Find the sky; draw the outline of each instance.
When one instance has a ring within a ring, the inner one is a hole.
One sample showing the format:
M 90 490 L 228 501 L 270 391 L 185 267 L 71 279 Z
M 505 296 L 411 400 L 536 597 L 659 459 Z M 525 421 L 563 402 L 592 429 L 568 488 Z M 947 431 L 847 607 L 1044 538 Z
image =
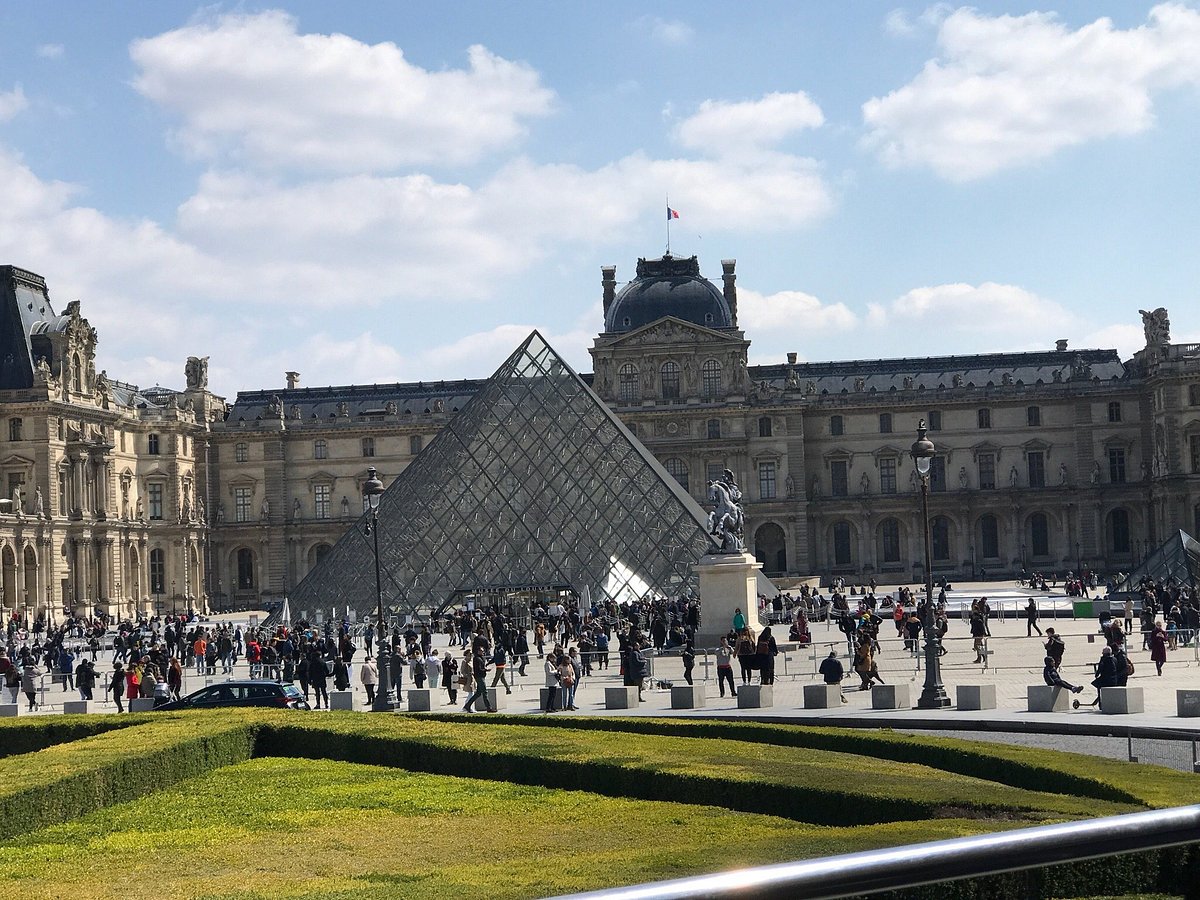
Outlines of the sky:
M 44 275 L 57 309 L 76 298 L 100 335 L 97 366 L 120 380 L 182 388 L 185 357 L 209 356 L 211 388 L 222 394 L 281 387 L 290 369 L 308 386 L 486 377 L 535 326 L 579 371 L 591 371 L 587 349 L 602 326 L 600 266 L 616 264 L 619 283 L 633 277 L 636 260 L 665 252 L 667 203 L 680 213 L 670 232 L 673 255 L 698 255 L 702 272 L 719 284 L 722 259 L 737 258 L 740 324 L 751 341 L 750 361 L 862 359 L 1053 348 L 1056 339 L 1133 354 L 1143 343 L 1140 310 L 1170 309 L 1174 342 L 1200 342 L 1200 188 L 1195 171 L 1200 122 L 1200 3 L 1097 2 L 935 4 L 776 2 L 548 2 L 192 4 L 51 2 L 0 7 L 0 260 Z

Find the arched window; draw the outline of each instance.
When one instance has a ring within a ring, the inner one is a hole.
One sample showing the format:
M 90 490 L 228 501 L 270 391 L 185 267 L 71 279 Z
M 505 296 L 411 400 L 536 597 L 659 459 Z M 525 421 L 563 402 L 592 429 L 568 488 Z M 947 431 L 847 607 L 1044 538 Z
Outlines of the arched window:
M 1043 513 L 1035 513 L 1030 518 L 1030 543 L 1034 557 L 1046 557 L 1050 555 L 1049 531 L 1049 524 L 1048 517 Z
M 932 557 L 934 561 L 945 562 L 951 559 L 950 522 L 945 516 L 937 516 L 930 522 Z
M 160 595 L 165 594 L 165 552 L 161 549 L 152 549 L 149 554 L 150 593 L 154 595 Z
M 1129 554 L 1131 545 L 1130 536 L 1130 521 L 1128 511 L 1122 508 L 1113 510 L 1109 515 L 1109 543 L 1110 551 L 1115 554 Z
M 237 563 L 237 586 L 239 590 L 255 590 L 255 557 L 253 551 L 247 548 L 242 548 L 237 551 L 236 559 Z
M 759 437 L 771 437 L 773 429 L 773 422 L 771 418 L 767 416 L 759 417 L 758 423 Z
M 618 375 L 618 401 L 627 404 L 636 402 L 639 398 L 639 373 L 637 367 L 631 363 L 626 363 L 619 368 Z
M 896 563 L 901 562 L 900 537 L 900 528 L 898 520 L 889 518 L 879 524 L 879 553 L 881 564 Z
M 756 557 L 762 564 L 764 573 L 771 575 L 777 575 L 786 572 L 787 568 L 785 536 L 783 530 L 777 523 L 766 523 L 757 529 L 754 539 L 754 552 Z
M 997 518 L 993 515 L 988 514 L 981 517 L 979 521 L 979 541 L 981 552 L 981 557 L 985 559 L 998 559 L 1000 555 L 999 546 L 999 531 Z
M 665 467 L 668 473 L 677 480 L 685 490 L 689 490 L 689 478 L 688 467 L 685 461 L 677 457 L 673 457 L 666 460 Z
M 703 399 L 710 400 L 718 398 L 722 391 L 722 366 L 717 360 L 709 359 L 702 364 L 701 371 L 701 387 Z
M 832 527 L 833 561 L 834 566 L 848 566 L 852 564 L 852 543 L 851 538 L 852 534 L 850 525 L 846 522 L 837 522 Z
M 675 361 L 666 361 L 661 367 L 661 383 L 663 399 L 680 399 L 680 367 Z

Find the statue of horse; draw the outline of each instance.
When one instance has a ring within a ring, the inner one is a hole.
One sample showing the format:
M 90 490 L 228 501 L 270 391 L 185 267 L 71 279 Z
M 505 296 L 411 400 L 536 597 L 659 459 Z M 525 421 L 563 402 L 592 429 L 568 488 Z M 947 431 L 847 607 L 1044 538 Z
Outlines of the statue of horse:
M 723 481 L 709 481 L 707 499 L 716 506 L 709 516 L 709 532 L 714 538 L 722 553 L 734 553 L 743 551 L 742 535 L 744 526 L 744 514 L 739 503 L 740 493 L 735 484 Z

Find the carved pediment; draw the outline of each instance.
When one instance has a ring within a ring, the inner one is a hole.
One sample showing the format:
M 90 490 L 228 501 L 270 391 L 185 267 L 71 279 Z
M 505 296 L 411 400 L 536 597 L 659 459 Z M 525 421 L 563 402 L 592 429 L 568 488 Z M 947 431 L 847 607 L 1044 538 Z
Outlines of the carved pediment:
M 740 338 L 673 317 L 666 317 L 636 329 L 613 342 L 612 347 L 675 344 L 708 343 L 740 343 Z
M 35 463 L 34 459 L 19 454 L 13 453 L 6 457 L 0 462 L 0 466 L 7 469 L 25 469 L 32 468 Z
M 310 486 L 317 484 L 333 484 L 337 481 L 337 477 L 333 474 L 323 470 L 314 473 L 309 476 L 307 480 Z

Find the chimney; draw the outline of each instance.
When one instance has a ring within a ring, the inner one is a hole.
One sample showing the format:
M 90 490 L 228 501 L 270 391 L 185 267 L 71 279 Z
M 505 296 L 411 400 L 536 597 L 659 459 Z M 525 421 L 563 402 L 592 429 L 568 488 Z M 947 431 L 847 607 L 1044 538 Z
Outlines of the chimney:
M 615 292 L 616 282 L 615 278 L 616 266 L 602 266 L 603 308 L 603 312 L 606 318 L 610 308 L 615 298 Z
M 1060 339 L 1056 341 L 1056 348 L 1057 352 L 1066 352 L 1068 348 L 1068 339 Z
M 289 390 L 297 388 L 300 376 L 299 372 L 289 371 L 285 373 L 286 377 L 287 387 Z
M 798 354 L 795 352 L 787 352 L 787 361 L 789 365 L 795 365 L 797 362 Z
M 730 310 L 732 327 L 737 327 L 738 323 L 737 316 L 737 298 L 735 282 L 737 277 L 734 273 L 736 259 L 722 260 L 724 292 L 724 297 Z

